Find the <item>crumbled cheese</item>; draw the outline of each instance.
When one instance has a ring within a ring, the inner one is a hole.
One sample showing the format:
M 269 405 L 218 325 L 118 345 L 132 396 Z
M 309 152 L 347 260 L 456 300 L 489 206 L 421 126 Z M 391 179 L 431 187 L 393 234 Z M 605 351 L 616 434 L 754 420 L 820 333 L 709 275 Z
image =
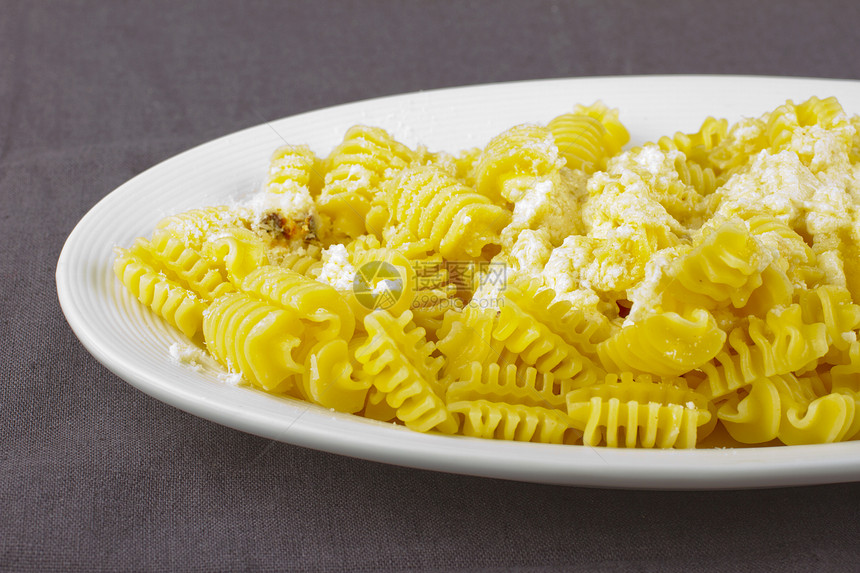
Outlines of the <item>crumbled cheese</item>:
M 260 220 L 269 213 L 275 212 L 289 220 L 303 220 L 317 211 L 309 190 L 294 183 L 293 184 L 276 193 L 263 190 L 252 195 L 246 199 L 243 206 L 253 211 L 255 220 Z
M 377 295 L 385 293 L 391 291 L 399 291 L 401 288 L 401 281 L 393 279 L 383 279 L 374 284 L 371 290 L 372 295 Z
M 624 326 L 627 326 L 645 318 L 654 313 L 655 309 L 661 298 L 661 292 L 665 286 L 669 268 L 674 260 L 678 259 L 679 253 L 689 249 L 683 247 L 665 249 L 654 253 L 646 265 L 643 279 L 633 288 L 628 291 L 628 298 L 632 303 L 629 314 L 624 321 Z
M 514 203 L 511 223 L 501 231 L 503 245 L 510 247 L 516 240 L 522 230 L 529 229 L 533 230 L 540 229 L 544 230 L 552 244 L 558 245 L 569 235 L 581 232 L 580 204 L 586 192 L 586 178 L 582 173 L 564 169 L 542 179 L 531 179 L 519 195 Z
M 731 136 L 734 140 L 743 142 L 752 141 L 758 138 L 763 134 L 765 127 L 762 121 L 756 118 L 745 118 L 738 121 L 732 129 Z
M 178 342 L 174 342 L 168 349 L 169 356 L 172 362 L 186 366 L 195 371 L 201 370 L 203 366 L 202 362 L 205 360 L 206 355 L 204 351 L 193 345 Z
M 234 372 L 228 373 L 220 373 L 217 378 L 224 383 L 235 386 L 240 385 L 243 381 L 242 374 Z
M 347 291 L 352 288 L 356 274 L 356 270 L 349 261 L 349 256 L 344 244 L 334 244 L 322 253 L 322 267 L 316 280 L 330 285 L 340 291 Z
M 653 175 L 658 175 L 672 171 L 666 168 L 666 163 L 668 158 L 666 153 L 662 152 L 656 145 L 645 145 L 638 154 L 632 156 L 636 161 L 640 165 L 646 169 Z M 632 155 L 628 152 L 628 158 Z
M 515 271 L 520 271 L 529 276 L 535 276 L 542 272 L 552 252 L 552 246 L 548 232 L 544 229 L 533 230 L 525 229 L 520 232 L 510 251 L 509 264 Z
M 762 151 L 753 158 L 748 169 L 742 171 L 731 177 L 727 183 L 716 192 L 719 203 L 714 216 L 721 219 L 728 219 L 738 216 L 744 218 L 762 212 L 770 214 L 793 227 L 802 215 L 804 203 L 810 200 L 819 182 L 813 173 L 801 162 L 796 153 L 785 151 L 775 154 Z

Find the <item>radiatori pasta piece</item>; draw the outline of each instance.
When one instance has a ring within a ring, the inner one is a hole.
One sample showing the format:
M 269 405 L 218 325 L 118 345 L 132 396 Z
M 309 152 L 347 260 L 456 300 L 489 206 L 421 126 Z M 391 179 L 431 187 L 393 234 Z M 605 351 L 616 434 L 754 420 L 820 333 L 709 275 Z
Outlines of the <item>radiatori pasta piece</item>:
M 191 248 L 198 249 L 202 248 L 212 235 L 228 230 L 239 228 L 250 228 L 251 221 L 253 214 L 246 208 L 222 205 L 197 209 L 165 217 L 155 226 L 154 235 L 164 232 L 177 236 L 181 236 L 185 245 Z
M 758 379 L 800 371 L 812 365 L 827 352 L 828 347 L 826 325 L 817 322 L 808 324 L 803 321 L 800 305 L 794 304 L 787 308 L 771 310 L 764 320 L 752 316 L 747 319 L 747 325 L 734 328 L 728 335 L 726 346 L 713 361 L 701 366 L 708 385 L 708 396 L 718 398 L 749 384 Z
M 270 161 L 268 175 L 264 188 L 267 193 L 280 194 L 292 194 L 306 188 L 312 196 L 318 196 L 321 191 L 323 183 L 322 176 L 324 169 L 322 161 L 305 145 L 286 145 L 277 149 L 273 154 Z
M 561 157 L 551 131 L 547 128 L 535 125 L 521 125 L 510 129 L 491 140 L 481 154 L 475 167 L 477 192 L 499 205 L 522 193 L 516 189 L 524 186 L 530 186 L 560 168 L 564 161 Z
M 617 111 L 599 103 L 559 110 L 550 122 L 517 125 L 500 131 L 483 146 L 460 151 L 408 147 L 382 128 L 357 125 L 325 156 L 297 141 L 274 150 L 259 191 L 230 205 L 201 208 L 163 218 L 148 237 L 116 250 L 114 272 L 128 292 L 249 384 L 264 391 L 378 422 L 401 424 L 416 431 L 518 441 L 598 447 L 680 448 L 822 443 L 860 439 L 860 151 L 860 116 L 849 117 L 835 98 L 812 98 L 798 104 L 788 101 L 760 115 L 734 121 L 709 116 L 695 133 L 676 133 L 624 150 L 630 137 Z
M 342 143 L 324 160 L 325 180 L 318 202 L 320 212 L 331 219 L 332 231 L 336 236 L 357 237 L 367 232 L 376 233 L 375 229 L 367 227 L 366 219 L 375 195 L 380 192 L 380 185 L 417 159 L 416 154 L 406 146 L 396 141 L 382 129 L 356 125 L 347 132 Z
M 672 137 L 666 136 L 659 138 L 658 143 L 663 150 L 677 150 L 683 153 L 687 161 L 713 173 L 716 167 L 711 161 L 709 156 L 714 149 L 726 139 L 728 131 L 728 122 L 724 119 L 709 117 L 703 123 L 698 132 L 689 134 L 677 132 Z
M 354 355 L 345 339 L 337 338 L 317 343 L 308 354 L 302 379 L 302 394 L 304 398 L 319 405 L 342 412 L 354 413 L 364 409 L 371 382 L 370 377 L 354 377 Z
M 277 392 L 289 391 L 295 383 L 294 377 L 303 373 L 304 367 L 294 355 L 302 343 L 303 328 L 299 317 L 285 310 L 257 300 L 245 293 L 236 292 L 224 295 L 212 303 L 204 314 L 203 331 L 207 349 L 223 365 L 231 372 L 237 372 L 253 384 L 266 391 Z
M 510 213 L 503 208 L 493 204 L 485 197 L 474 192 L 437 168 L 421 166 L 402 170 L 398 178 L 391 182 L 387 194 L 387 198 L 393 224 L 398 225 L 400 230 L 388 240 L 388 246 L 396 248 L 406 243 L 418 241 L 424 244 L 427 250 L 438 251 L 444 258 L 452 260 L 466 260 L 478 258 L 486 246 L 498 243 L 501 230 L 510 220 Z
M 412 327 L 412 314 L 408 310 L 396 318 L 386 311 L 380 310 L 367 315 L 364 320 L 368 336 L 367 341 L 355 351 L 356 358 L 362 365 L 364 374 L 370 377 L 374 388 L 385 396 L 386 402 L 395 410 L 397 418 L 408 427 L 421 431 L 436 429 L 445 433 L 456 433 L 459 424 L 446 407 L 438 392 L 438 373 L 442 363 L 439 359 L 431 357 L 434 349 L 433 343 L 426 341 L 423 329 Z
M 578 169 L 590 174 L 599 169 L 605 168 L 607 159 L 617 154 L 629 140 L 629 134 L 619 120 L 617 110 L 610 110 L 600 102 L 588 107 L 577 106 L 573 113 L 563 114 L 551 120 L 548 125 L 560 153 L 564 157 L 566 166 L 571 169 Z
M 492 338 L 500 343 L 526 365 L 533 366 L 541 373 L 552 372 L 555 376 L 570 378 L 590 367 L 590 360 L 585 357 L 571 344 L 565 341 L 561 334 L 553 331 L 549 324 L 540 321 L 538 317 L 526 307 L 520 306 L 513 297 L 506 296 L 503 300 L 497 323 L 492 332 Z M 517 293 L 516 287 L 510 287 L 509 291 Z
M 725 332 L 719 328 L 713 316 L 706 309 L 695 309 L 687 317 L 671 312 L 654 314 L 619 331 L 613 336 L 599 345 L 597 351 L 603 368 L 609 372 L 631 372 L 646 373 L 662 376 L 678 376 L 701 367 L 717 355 L 720 351 L 726 338 Z
M 115 273 L 123 284 L 139 301 L 190 338 L 194 338 L 200 330 L 206 305 L 195 293 L 170 280 L 157 270 L 143 262 L 139 257 L 124 249 L 118 249 L 114 264 Z
M 539 407 L 516 404 L 495 403 L 484 400 L 454 402 L 448 405 L 449 410 L 463 417 L 462 433 L 466 436 L 514 441 L 562 444 L 567 438 L 572 444 L 573 436 L 579 435 L 571 427 L 567 416 L 561 411 Z
M 737 308 L 743 307 L 753 291 L 762 284 L 761 275 L 767 261 L 765 254 L 742 222 L 731 221 L 703 236 L 702 241 L 686 254 L 677 260 L 672 270 L 673 279 L 667 287 L 664 295 L 668 309 L 698 306 L 711 309 L 730 304 Z
M 708 410 L 708 401 L 705 396 L 687 388 L 681 380 L 654 381 L 647 374 L 636 378 L 628 372 L 620 376 L 609 373 L 603 383 L 570 392 L 567 396 L 567 410 L 573 426 L 583 431 L 583 441 L 588 446 L 606 445 L 614 447 L 673 448 L 693 448 L 697 441 L 708 435 L 714 426 L 712 413 Z
M 291 270 L 267 265 L 254 270 L 245 277 L 241 284 L 242 290 L 270 304 L 289 310 L 298 317 L 315 340 L 325 341 L 338 338 L 349 340 L 355 331 L 355 316 L 346 301 L 330 286 L 308 278 Z
M 448 403 L 466 400 L 483 400 L 556 409 L 563 409 L 565 404 L 565 394 L 571 389 L 568 381 L 558 380 L 552 373 L 539 373 L 534 367 L 518 367 L 514 364 L 500 365 L 496 363 L 491 363 L 485 366 L 478 362 L 473 362 L 469 367 L 466 379 L 448 385 L 445 398 Z
M 816 385 L 813 378 L 798 378 L 790 374 L 755 380 L 744 397 L 735 394 L 720 407 L 718 416 L 732 437 L 743 443 L 758 444 L 777 439 L 787 445 L 829 443 L 853 437 L 857 432 L 857 401 L 853 394 L 826 391 L 820 382 Z

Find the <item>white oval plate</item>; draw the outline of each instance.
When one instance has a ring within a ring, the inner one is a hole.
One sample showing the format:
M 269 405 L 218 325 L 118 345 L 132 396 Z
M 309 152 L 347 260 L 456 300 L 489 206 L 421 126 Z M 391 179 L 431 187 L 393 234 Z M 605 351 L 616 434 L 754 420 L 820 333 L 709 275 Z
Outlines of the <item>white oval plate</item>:
M 319 155 L 327 154 L 353 123 L 382 126 L 408 145 L 425 144 L 431 149 L 453 151 L 486 144 L 490 137 L 513 125 L 526 122 L 544 122 L 578 104 L 600 100 L 619 109 L 635 145 L 678 130 L 695 131 L 708 114 L 733 120 L 763 113 L 791 99 L 798 102 L 812 96 L 837 96 L 849 113 L 860 112 L 860 82 L 828 80 L 711 76 L 656 76 L 551 80 L 489 85 L 413 93 L 349 104 L 286 118 L 231 134 L 173 157 L 125 183 L 94 206 L 70 234 L 59 259 L 56 274 L 59 300 L 70 325 L 85 347 L 111 371 L 149 395 L 191 413 L 237 429 L 284 442 L 375 461 L 448 472 L 554 484 L 652 489 L 709 489 L 763 487 L 860 481 L 860 441 L 826 445 L 690 451 L 650 451 L 518 443 L 416 433 L 401 427 L 347 415 L 225 383 L 215 361 L 208 360 L 196 371 L 169 358 L 168 347 L 184 338 L 140 306 L 121 286 L 111 270 L 114 245 L 128 246 L 137 236 L 149 236 L 154 225 L 166 215 L 242 197 L 258 188 L 273 149 L 285 142 L 309 144 Z

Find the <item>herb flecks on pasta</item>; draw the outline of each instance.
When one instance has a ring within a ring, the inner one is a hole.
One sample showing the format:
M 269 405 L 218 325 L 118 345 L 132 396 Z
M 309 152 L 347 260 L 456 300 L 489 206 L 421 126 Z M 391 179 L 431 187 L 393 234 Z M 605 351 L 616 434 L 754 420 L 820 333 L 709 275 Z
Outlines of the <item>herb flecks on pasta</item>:
M 354 125 L 326 156 L 296 141 L 273 151 L 261 189 L 235 204 L 197 209 L 163 218 L 149 236 L 117 250 L 113 268 L 122 284 L 146 307 L 207 351 L 232 375 L 261 390 L 417 431 L 516 441 L 638 448 L 811 444 L 860 439 L 860 116 L 848 116 L 835 98 L 813 98 L 801 103 L 787 102 L 760 116 L 734 121 L 708 116 L 694 133 L 674 133 L 625 150 L 630 137 L 617 112 L 600 102 L 561 110 L 547 122 L 512 126 L 478 147 L 457 152 L 409 147 L 380 127 Z

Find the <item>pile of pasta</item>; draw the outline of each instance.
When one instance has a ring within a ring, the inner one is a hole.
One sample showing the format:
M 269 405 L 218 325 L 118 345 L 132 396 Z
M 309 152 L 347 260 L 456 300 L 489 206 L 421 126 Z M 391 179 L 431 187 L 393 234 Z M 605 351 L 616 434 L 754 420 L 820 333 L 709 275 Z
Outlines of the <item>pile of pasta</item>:
M 237 203 L 180 213 L 161 220 L 150 237 L 116 250 L 115 273 L 132 294 L 253 388 L 420 431 L 508 440 L 613 447 L 677 448 L 826 443 L 860 438 L 860 214 L 860 118 L 847 116 L 837 100 L 812 98 L 733 123 L 709 116 L 696 133 L 677 133 L 634 148 L 617 112 L 601 103 L 579 105 L 545 124 L 519 125 L 500 133 L 481 148 L 452 153 L 404 145 L 383 129 L 355 125 L 326 157 L 303 145 L 286 145 L 274 151 L 262 188 Z M 384 277 L 365 275 L 366 268 L 389 270 Z

